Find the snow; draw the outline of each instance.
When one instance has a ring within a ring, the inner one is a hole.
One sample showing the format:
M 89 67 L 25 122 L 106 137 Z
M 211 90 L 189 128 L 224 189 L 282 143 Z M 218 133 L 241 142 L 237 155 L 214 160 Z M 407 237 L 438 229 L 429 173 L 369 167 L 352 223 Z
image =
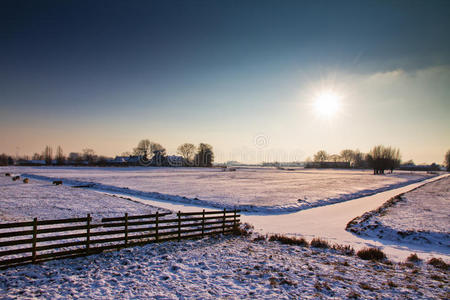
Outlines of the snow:
M 381 209 L 365 213 L 362 217 L 356 219 L 349 228 L 352 232 L 365 236 L 394 241 L 398 241 L 435 248 L 442 248 L 442 252 L 450 254 L 450 176 L 448 176 L 401 195 L 391 201 Z
M 55 299 L 78 298 L 155 298 L 164 299 L 197 298 L 205 299 L 218 298 L 286 298 L 348 298 L 353 295 L 366 299 L 447 298 L 450 292 L 448 271 L 438 269 L 425 263 L 413 264 L 366 262 L 354 256 L 345 256 L 334 251 L 283 245 L 276 242 L 258 241 L 242 237 L 212 237 L 199 240 L 154 244 L 75 259 L 56 260 L 36 265 L 28 265 L 0 271 L 0 299 L 25 299 L 38 297 Z M 13 182 L 10 177 L 0 176 L 0 217 L 2 221 L 28 220 L 33 217 L 48 219 L 81 216 L 92 213 L 98 216 L 155 212 L 157 206 L 172 209 L 183 205 L 159 201 L 165 197 L 170 201 L 183 181 L 188 197 L 193 197 L 197 188 L 196 178 L 207 186 L 201 203 L 228 204 L 258 192 L 260 188 L 271 190 L 263 185 L 284 186 L 287 191 L 279 190 L 278 202 L 294 192 L 297 181 L 305 183 L 304 189 L 297 187 L 296 193 L 307 195 L 321 192 L 325 195 L 312 203 L 329 204 L 336 190 L 362 194 L 379 189 L 387 191 L 349 201 L 299 211 L 295 213 L 264 215 L 246 214 L 240 218 L 255 225 L 255 230 L 260 233 L 279 233 L 310 238 L 321 237 L 331 243 L 348 244 L 357 249 L 368 246 L 380 247 L 393 261 L 402 261 L 412 252 L 417 252 L 420 258 L 441 257 L 448 261 L 450 256 L 439 248 L 408 243 L 392 242 L 369 237 L 360 237 L 344 230 L 346 223 L 355 217 L 378 207 L 392 197 L 423 185 L 407 195 L 408 199 L 433 198 L 429 195 L 446 197 L 445 175 L 394 189 L 409 182 L 425 179 L 424 173 L 403 173 L 385 176 L 374 176 L 367 172 L 327 170 L 313 171 L 246 170 L 239 169 L 235 172 L 221 172 L 215 169 L 72 168 L 2 168 L 1 172 L 32 175 L 29 185 L 18 181 Z M 218 182 L 229 180 L 232 187 L 245 186 L 245 180 L 230 175 L 248 172 L 248 189 L 237 190 L 232 198 L 219 199 L 214 193 L 231 192 L 229 186 Z M 70 188 L 67 183 L 75 185 L 95 183 L 95 189 Z M 444 214 L 432 227 L 448 229 Z M 130 200 L 103 194 L 107 192 L 128 195 Z M 63 186 L 53 186 L 50 181 L 62 178 L 64 182 Z M 183 211 L 200 209 L 197 207 L 184 205 Z M 430 214 L 443 208 L 433 204 Z M 435 181 L 439 188 L 424 183 Z M 160 186 L 166 193 L 158 194 Z M 286 212 L 280 208 L 271 212 Z M 407 215 L 414 215 L 413 207 Z M 329 190 L 323 185 L 329 181 Z M 343 194 L 339 201 L 347 199 Z M 172 183 L 175 188 L 169 193 Z M 155 194 L 148 192 L 154 188 Z M 154 198 L 150 195 L 163 195 Z
M 29 221 L 36 217 L 40 219 L 58 219 L 78 217 L 85 217 L 89 212 L 94 219 L 107 216 L 122 215 L 127 212 L 131 215 L 154 213 L 158 208 L 145 204 L 107 195 L 86 189 L 74 188 L 63 185 L 55 186 L 50 182 L 31 179 L 28 184 L 24 184 L 22 180 L 12 181 L 10 177 L 0 176 L 0 221 L 4 222 L 23 221 Z
M 396 241 L 394 242 L 380 239 L 376 237 L 358 236 L 346 230 L 347 223 L 366 212 L 376 209 L 393 197 L 424 185 L 426 187 L 426 183 L 434 181 L 449 175 L 441 175 L 440 177 L 429 179 L 423 182 L 413 184 L 409 186 L 387 191 L 374 195 L 336 204 L 316 208 L 283 215 L 270 215 L 266 216 L 250 215 L 245 215 L 240 219 L 255 226 L 255 230 L 263 234 L 273 234 L 277 233 L 292 236 L 302 236 L 309 240 L 315 237 L 321 237 L 333 243 L 344 244 L 349 244 L 357 250 L 366 247 L 375 247 L 379 248 L 385 252 L 391 260 L 399 261 L 403 260 L 412 253 L 416 252 L 425 258 L 440 257 L 448 261 L 450 257 L 449 249 L 426 244 L 419 245 L 410 243 L 407 241 Z
M 0 169 L 16 172 L 31 178 L 51 181 L 56 180 L 63 180 L 65 184 L 74 185 L 91 185 L 97 190 L 131 196 L 151 198 L 159 200 L 190 204 L 198 206 L 214 208 L 237 208 L 245 211 L 263 214 L 275 214 L 293 212 L 301 210 L 355 199 L 424 180 L 433 176 L 424 172 L 398 172 L 381 176 L 373 176 L 371 171 L 365 170 L 325 170 L 295 169 L 291 171 L 268 168 L 239 168 L 234 172 L 224 172 L 218 168 L 147 168 L 143 167 L 129 168 L 47 167 L 17 167 Z
M 219 298 L 240 299 L 246 298 L 285 299 L 347 298 L 354 294 L 365 299 L 383 299 L 425 298 L 430 299 L 447 298 L 450 291 L 448 271 L 444 271 L 423 263 L 415 265 L 397 264 L 386 264 L 360 260 L 354 256 L 344 256 L 334 251 L 283 245 L 276 242 L 260 241 L 256 242 L 243 237 L 218 237 L 180 243 L 169 242 L 125 249 L 120 251 L 80 258 L 51 261 L 37 265 L 29 265 L 0 271 L 0 298 L 5 299 L 24 299 L 37 297 L 56 299 L 78 298 L 109 299 L 113 298 L 198 299 L 215 299 Z

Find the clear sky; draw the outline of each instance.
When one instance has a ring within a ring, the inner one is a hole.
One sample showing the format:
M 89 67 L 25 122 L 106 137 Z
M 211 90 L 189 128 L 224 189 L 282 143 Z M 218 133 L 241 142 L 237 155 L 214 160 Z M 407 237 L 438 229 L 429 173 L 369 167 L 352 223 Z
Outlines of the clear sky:
M 165 145 L 169 153 L 175 153 L 178 144 L 206 142 L 214 146 L 217 161 L 303 160 L 321 148 L 333 154 L 345 148 L 359 149 L 366 153 L 373 145 L 382 144 L 400 148 L 404 160 L 412 159 L 417 163 L 442 163 L 445 152 L 450 146 L 450 1 L 138 1 L 0 1 L 0 152 L 27 154 L 41 152 L 46 145 L 61 145 L 66 153 L 92 147 L 97 153 L 113 156 L 132 149 L 143 137 Z M 330 97 L 334 100 L 317 106 L 317 100 Z

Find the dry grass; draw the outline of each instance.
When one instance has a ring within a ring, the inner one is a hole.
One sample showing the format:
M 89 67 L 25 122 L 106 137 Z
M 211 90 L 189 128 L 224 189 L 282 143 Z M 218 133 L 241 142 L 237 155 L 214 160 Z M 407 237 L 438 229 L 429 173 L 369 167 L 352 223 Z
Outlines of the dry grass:
M 343 245 L 335 244 L 330 248 L 342 254 L 349 256 L 351 256 L 355 254 L 355 250 L 349 245 Z
M 308 242 L 303 238 L 290 237 L 282 235 L 276 235 L 278 234 L 270 236 L 269 241 L 277 241 L 283 244 L 291 245 L 295 245 L 304 247 L 308 247 Z
M 310 246 L 315 248 L 319 248 L 326 249 L 330 248 L 330 246 L 328 242 L 322 239 L 318 238 L 314 238 L 310 243 Z
M 245 223 L 234 227 L 233 230 L 233 234 L 237 236 L 249 236 L 251 235 L 254 228 L 253 226 L 247 223 Z
M 416 253 L 412 253 L 414 254 L 410 254 L 407 258 L 407 261 L 410 262 L 416 263 L 422 261 L 417 255 Z
M 386 259 L 386 255 L 380 250 L 376 248 L 365 248 L 357 252 L 357 256 L 362 259 L 365 260 L 370 260 L 379 261 L 384 260 Z
M 428 261 L 428 265 L 429 264 L 437 268 L 444 270 L 448 270 L 449 268 L 449 264 L 448 264 L 440 258 L 432 258 Z

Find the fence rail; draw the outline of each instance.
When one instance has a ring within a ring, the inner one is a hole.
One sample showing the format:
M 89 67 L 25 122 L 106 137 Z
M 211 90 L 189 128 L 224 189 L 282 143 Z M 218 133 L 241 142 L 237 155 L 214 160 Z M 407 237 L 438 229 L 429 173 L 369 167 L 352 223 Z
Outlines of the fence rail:
M 150 243 L 204 237 L 208 235 L 231 233 L 240 222 L 240 210 L 227 210 L 221 211 L 207 211 L 183 213 L 179 211 L 174 218 L 170 213 L 159 213 L 143 215 L 130 216 L 126 213 L 121 217 L 102 218 L 100 223 L 92 223 L 92 218 L 89 213 L 86 218 L 75 218 L 52 220 L 39 220 L 35 217 L 33 221 L 0 224 L 0 269 L 31 263 L 36 263 L 59 258 L 70 258 L 99 253 L 108 250 L 117 250 L 123 248 Z

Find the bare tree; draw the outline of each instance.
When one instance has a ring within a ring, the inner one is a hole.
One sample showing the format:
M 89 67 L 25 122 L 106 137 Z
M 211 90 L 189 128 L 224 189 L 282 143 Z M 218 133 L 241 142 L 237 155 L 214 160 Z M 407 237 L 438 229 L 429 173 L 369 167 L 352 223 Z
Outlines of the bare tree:
M 144 139 L 139 142 L 137 147 L 133 149 L 133 151 L 134 155 L 141 156 L 145 158 L 146 159 L 151 158 L 157 151 L 159 155 L 163 156 L 167 153 L 165 149 L 161 144 L 153 142 L 147 139 Z
M 186 162 L 190 162 L 193 160 L 195 153 L 196 149 L 195 145 L 188 143 L 184 143 L 177 148 L 177 153 L 179 153 L 183 157 Z
M 38 153 L 34 153 L 32 157 L 33 160 L 44 160 L 44 156 L 43 155 Z
M 336 154 L 333 154 L 329 156 L 328 159 L 336 163 L 337 162 L 341 160 L 341 157 L 340 156 Z
M 365 163 L 364 156 L 366 156 L 362 153 L 361 153 L 358 149 L 354 151 L 352 161 L 352 167 L 355 168 L 360 168 L 365 167 Z
M 446 167 L 447 171 L 449 171 L 450 173 L 450 150 L 448 150 L 445 155 L 445 159 L 444 164 Z
M 326 151 L 322 150 L 319 151 L 315 154 L 313 160 L 314 158 L 314 162 L 323 162 L 327 161 L 329 156 L 328 155 Z
M 86 148 L 82 150 L 83 152 L 83 159 L 89 163 L 87 164 L 93 164 L 96 159 L 95 151 L 94 150 L 89 148 Z
M 53 152 L 52 148 L 50 146 L 46 146 L 43 153 L 43 157 L 47 165 L 51 165 L 52 164 Z
M 385 169 L 390 169 L 392 174 L 394 169 L 400 165 L 400 158 L 401 158 L 399 149 L 380 145 L 373 147 L 367 156 L 367 160 L 369 164 L 373 169 L 375 174 L 384 174 Z
M 340 152 L 340 156 L 344 162 L 349 162 L 347 163 L 352 164 L 355 152 L 356 151 L 354 151 L 350 149 L 345 149 Z
M 195 161 L 197 166 L 204 167 L 211 167 L 214 160 L 214 155 L 212 146 L 208 144 L 202 143 L 200 143 L 198 147 L 198 151 L 195 157 Z
M 58 146 L 56 152 L 56 162 L 58 165 L 62 165 L 66 163 L 65 162 L 66 159 L 64 155 L 63 150 L 61 146 Z

